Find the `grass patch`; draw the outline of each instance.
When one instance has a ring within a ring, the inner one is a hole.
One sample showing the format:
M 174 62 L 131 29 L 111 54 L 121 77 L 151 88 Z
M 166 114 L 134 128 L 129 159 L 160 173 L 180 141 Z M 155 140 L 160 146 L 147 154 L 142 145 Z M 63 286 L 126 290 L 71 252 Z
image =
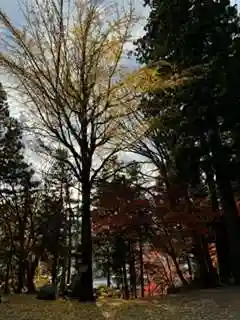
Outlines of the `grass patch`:
M 28 319 L 35 320 L 104 320 L 118 320 L 141 319 L 148 320 L 154 319 L 165 320 L 203 320 L 240 319 L 240 305 L 239 300 L 240 294 L 240 290 L 230 291 L 226 289 L 214 291 L 202 291 L 184 295 L 180 295 L 162 300 L 157 298 L 151 299 L 125 301 L 121 299 L 102 298 L 95 304 L 82 304 L 76 301 L 67 301 L 63 300 L 51 301 L 45 301 L 37 300 L 35 296 L 21 295 L 13 295 L 8 300 L 0 305 L 0 320 L 24 320 Z
M 16 295 L 9 298 L 9 301 L 5 302 L 0 305 L 0 320 L 24 320 L 28 319 L 35 320 L 78 320 L 98 320 L 106 319 L 101 309 L 97 305 L 93 304 L 81 304 L 76 301 L 67 301 L 63 300 L 51 301 L 47 301 L 37 300 L 34 296 L 20 295 Z

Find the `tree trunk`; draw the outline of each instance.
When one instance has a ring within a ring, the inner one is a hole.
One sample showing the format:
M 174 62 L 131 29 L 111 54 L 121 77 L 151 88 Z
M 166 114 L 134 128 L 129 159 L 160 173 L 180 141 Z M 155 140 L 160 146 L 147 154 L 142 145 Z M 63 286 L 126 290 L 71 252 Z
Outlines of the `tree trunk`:
M 229 255 L 230 250 L 228 240 L 227 233 L 224 221 L 224 217 L 219 217 L 218 221 L 215 221 L 214 226 L 216 237 L 216 247 L 218 262 L 218 266 L 220 282 L 224 284 L 225 284 L 229 283 L 230 275 L 231 275 L 230 254 Z
M 177 273 L 179 277 L 182 282 L 183 286 L 188 286 L 188 283 L 186 279 L 185 279 L 181 270 L 178 262 L 177 259 L 176 255 L 174 250 L 173 249 L 172 251 L 173 247 L 170 252 L 169 252 L 173 260 L 176 270 Z
M 16 275 L 17 277 L 16 271 L 13 266 L 13 264 L 11 264 L 10 267 L 10 271 L 11 287 L 12 290 L 15 294 L 17 291 L 17 280 Z M 17 267 L 18 269 L 18 266 Z
M 208 247 L 206 241 L 203 236 L 200 236 L 194 235 L 195 246 L 195 250 L 194 254 L 197 260 L 199 269 L 198 281 L 201 288 L 209 288 L 216 287 L 216 275 L 214 272 L 211 260 L 209 256 Z
M 33 260 L 35 261 L 29 261 L 27 264 L 27 287 L 28 291 L 26 291 L 30 294 L 35 293 L 36 290 L 34 282 L 34 278 L 37 266 L 38 266 L 38 261 L 39 261 L 37 257 Z
M 110 287 L 111 285 L 111 268 L 110 259 L 110 255 L 109 248 L 106 250 L 108 250 L 107 255 L 107 286 Z
M 193 274 L 192 270 L 191 261 L 190 261 L 188 253 L 187 252 L 186 257 L 188 267 L 189 277 L 190 282 L 192 282 L 192 278 Z
M 85 177 L 84 181 L 82 185 L 82 231 L 81 235 L 82 263 L 86 266 L 87 270 L 86 271 L 81 278 L 79 292 L 79 300 L 83 302 L 88 302 L 94 301 L 93 290 L 92 262 L 92 246 L 91 223 L 90 200 L 90 191 L 91 193 L 88 177 Z
M 214 180 L 214 173 L 210 163 L 208 163 L 212 160 L 210 158 L 207 164 L 206 162 L 205 174 L 206 172 L 206 179 L 208 186 L 211 198 L 212 211 L 214 212 L 218 212 L 219 211 L 219 207 L 217 193 L 216 184 Z
M 165 233 L 168 241 L 169 248 L 170 249 L 166 248 L 173 261 L 174 265 L 176 269 L 176 271 L 179 277 L 182 282 L 183 286 L 188 286 L 188 282 L 187 281 L 184 277 L 182 272 L 179 266 L 179 264 L 177 260 L 177 258 L 174 247 L 172 243 L 172 241 L 170 237 L 166 228 L 164 228 Z
M 123 292 L 123 280 L 122 269 L 121 267 L 116 270 L 114 271 L 118 271 L 115 273 L 117 274 L 116 283 L 117 281 L 116 285 L 118 290 L 122 289 Z
M 207 238 L 206 240 L 204 236 L 202 236 L 201 241 L 202 239 L 203 252 L 205 255 L 206 262 L 208 271 L 209 283 L 209 287 L 211 284 L 211 287 L 216 287 L 218 284 L 218 280 L 217 271 L 218 270 L 214 269 L 211 257 L 210 256 L 208 243 Z
M 233 275 L 237 284 L 240 284 L 240 241 L 239 237 L 240 233 L 239 226 L 239 220 L 238 213 L 234 199 L 232 189 L 230 184 L 224 183 L 219 183 L 220 185 L 222 197 L 222 202 L 224 210 L 224 214 L 226 221 L 227 230 L 228 238 L 230 246 L 230 264 Z
M 216 176 L 216 180 L 218 187 L 225 218 L 230 248 L 230 259 L 232 270 L 233 275 L 237 284 L 240 284 L 240 234 L 239 217 L 238 212 L 235 201 L 232 187 L 231 182 L 228 176 L 228 170 L 229 164 L 226 156 L 225 151 L 222 146 L 220 137 L 217 128 L 216 119 L 215 122 L 215 127 L 213 131 L 209 134 L 210 146 L 212 154 L 213 162 L 215 168 Z
M 147 280 L 148 284 L 148 295 L 150 298 L 151 294 L 151 282 L 148 272 L 146 271 Z
M 68 257 L 67 268 L 67 284 L 70 284 L 71 280 L 71 274 L 72 260 L 71 255 L 70 253 Z
M 205 236 L 199 236 L 195 234 L 193 234 L 193 238 L 195 241 L 196 253 L 196 257 L 198 261 L 199 269 L 199 276 L 200 284 L 204 287 L 212 287 L 216 286 L 216 279 L 213 268 L 212 263 L 209 257 L 208 245 L 204 237 Z M 191 202 L 189 198 L 187 186 L 184 190 L 185 194 L 185 199 L 187 204 L 188 212 L 191 213 L 192 211 L 192 206 Z
M 213 161 L 209 154 L 208 160 L 205 161 L 205 168 L 204 168 L 206 175 L 206 180 L 211 198 L 211 205 L 213 214 L 217 213 L 220 215 L 219 207 L 219 203 L 217 193 L 216 183 L 214 179 L 214 171 L 212 165 Z M 219 217 L 214 217 L 209 225 L 210 225 L 212 229 L 216 239 L 216 249 L 217 247 L 217 231 L 215 225 L 215 223 Z M 209 149 L 208 142 L 202 138 L 202 147 L 207 148 L 208 152 L 210 154 Z M 219 283 L 219 277 L 217 277 L 217 273 L 215 277 L 216 279 L 216 284 Z M 210 259 L 209 250 L 208 252 L 208 260 Z
M 193 253 L 196 259 L 198 267 L 198 271 L 196 277 L 195 276 L 195 281 L 198 287 L 203 288 L 207 288 L 208 286 L 208 272 L 205 259 L 203 255 L 202 248 L 200 242 L 197 235 L 194 236 L 194 241 L 195 245 L 194 246 Z
M 20 260 L 18 263 L 18 283 L 16 293 L 21 293 L 23 288 L 24 288 L 24 284 L 25 268 L 25 262 L 24 260 Z
M 132 297 L 136 298 L 137 297 L 136 282 L 136 275 L 135 262 L 135 258 L 134 253 L 133 246 L 130 240 L 129 241 L 129 267 L 130 275 L 131 291 Z
M 58 256 L 56 252 L 53 259 L 52 270 L 51 269 L 52 284 L 55 285 L 56 285 L 57 278 L 58 262 Z
M 18 284 L 16 292 L 19 293 L 21 293 L 23 288 L 24 288 L 25 269 L 26 264 L 25 263 L 25 250 L 24 246 L 25 238 L 24 240 L 25 230 L 25 216 L 24 218 L 20 218 L 19 216 L 19 231 L 18 229 L 19 235 L 19 242 L 20 246 L 19 251 L 18 272 L 18 276 L 17 274 L 18 280 Z
M 66 257 L 63 258 L 62 267 L 62 271 L 60 283 L 60 295 L 64 295 L 66 287 L 66 277 L 67 269 L 66 267 L 67 261 Z
M 71 202 L 70 198 L 69 189 L 70 188 L 66 187 L 66 191 L 67 199 L 69 207 L 69 211 L 68 229 L 68 249 L 67 266 L 67 280 L 66 278 L 67 284 L 70 284 L 71 278 L 72 257 L 72 227 L 73 217 L 73 213 L 70 202 Z
M 7 262 L 6 271 L 5 278 L 4 283 L 5 281 L 4 288 L 4 294 L 8 294 L 10 290 L 9 289 L 9 285 L 10 271 L 12 259 L 12 254 L 10 254 L 10 255 Z
M 142 241 L 141 230 L 139 233 L 139 253 L 140 269 L 140 278 L 141 294 L 142 299 L 144 296 L 144 270 L 143 253 L 143 249 L 142 245 L 143 247 Z
M 127 276 L 126 263 L 127 262 L 123 261 L 123 267 L 122 265 L 123 275 L 123 293 L 124 299 L 128 300 L 129 298 L 129 294 L 128 281 Z
M 173 279 L 171 266 L 169 261 L 169 257 L 170 256 L 166 255 L 166 260 L 169 272 L 170 287 L 171 286 L 173 286 Z

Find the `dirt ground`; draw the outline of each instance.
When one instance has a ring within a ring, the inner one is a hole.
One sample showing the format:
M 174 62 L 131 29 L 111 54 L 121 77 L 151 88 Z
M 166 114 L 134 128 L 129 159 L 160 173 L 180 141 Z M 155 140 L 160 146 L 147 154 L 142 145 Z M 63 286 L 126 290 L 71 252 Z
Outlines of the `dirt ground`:
M 17 296 L 13 296 L 6 298 L 4 302 L 0 304 L 0 320 L 73 320 L 102 320 L 106 319 L 119 320 L 129 320 L 127 319 L 146 320 L 156 319 L 165 320 L 198 320 L 203 319 L 210 320 L 233 319 L 240 320 L 240 288 L 221 288 L 223 289 L 206 290 L 198 291 L 185 294 L 169 296 L 165 299 L 157 298 L 147 298 L 143 300 L 135 300 L 125 301 L 118 299 L 101 299 L 95 304 L 84 304 L 74 301 L 66 301 L 62 300 L 54 301 L 42 301 L 36 300 L 34 296 L 23 295 Z

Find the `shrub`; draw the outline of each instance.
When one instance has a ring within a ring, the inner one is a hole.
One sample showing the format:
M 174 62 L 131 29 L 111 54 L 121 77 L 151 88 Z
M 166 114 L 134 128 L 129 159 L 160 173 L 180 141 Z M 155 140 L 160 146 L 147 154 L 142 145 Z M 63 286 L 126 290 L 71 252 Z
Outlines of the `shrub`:
M 105 285 L 102 285 L 98 287 L 97 286 L 96 293 L 98 297 L 108 297 L 119 298 L 121 297 L 121 293 L 120 290 L 117 289 L 112 287 L 109 287 Z
M 71 284 L 68 289 L 68 296 L 72 298 L 78 297 L 79 288 L 81 284 L 81 275 L 77 275 L 79 274 L 75 275 L 73 279 Z
M 57 294 L 57 290 L 56 286 L 47 284 L 39 288 L 38 292 L 37 293 L 37 299 L 46 300 L 56 300 Z

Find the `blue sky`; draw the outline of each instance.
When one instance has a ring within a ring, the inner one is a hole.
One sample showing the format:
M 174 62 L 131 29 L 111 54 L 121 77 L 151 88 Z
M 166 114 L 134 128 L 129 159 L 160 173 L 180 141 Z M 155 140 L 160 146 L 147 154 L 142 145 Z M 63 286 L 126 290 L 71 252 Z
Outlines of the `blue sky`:
M 23 18 L 20 9 L 19 3 L 21 3 L 21 0 L 0 0 L 0 8 L 4 10 L 10 17 L 14 23 L 19 24 L 23 21 Z M 142 3 L 143 5 L 144 0 L 133 0 L 133 3 L 137 11 L 138 12 L 142 15 L 147 16 L 148 14 L 148 9 L 143 7 Z M 123 0 L 116 0 L 121 4 L 125 1 Z M 28 0 L 26 1 L 30 1 L 32 0 Z
M 19 2 L 22 0 L 0 0 L 0 8 L 7 12 L 11 18 L 15 23 L 21 23 L 22 16 L 21 15 L 19 8 Z M 147 10 L 142 8 L 142 6 L 143 0 L 134 0 L 136 8 L 142 12 L 142 13 L 147 15 Z M 240 5 L 240 0 L 232 0 L 232 3 Z M 32 0 L 27 0 L 30 1 Z
M 20 8 L 19 3 L 23 0 L 0 0 L 0 8 L 4 10 L 9 16 L 14 24 L 18 25 L 22 23 L 23 21 L 23 17 Z M 144 8 L 143 5 L 144 0 L 132 0 L 135 6 L 135 8 L 138 14 L 146 18 L 147 18 L 149 12 L 148 8 Z M 143 26 L 145 25 L 146 21 L 143 20 L 141 24 L 139 24 L 135 30 L 134 38 L 139 38 L 143 33 Z M 232 0 L 231 2 L 234 4 L 240 5 L 240 0 Z M 125 1 L 123 0 L 116 0 L 121 4 Z M 30 0 L 24 0 L 27 1 L 32 1 Z
M 12 21 L 16 26 L 21 26 L 19 25 L 24 24 L 24 20 L 23 15 L 21 11 L 19 3 L 26 1 L 26 2 L 30 2 L 33 0 L 0 0 L 0 9 L 4 11 L 5 11 Z M 135 5 L 136 14 L 139 16 L 146 18 L 148 17 L 149 10 L 148 9 L 143 7 L 144 0 L 132 0 L 134 7 Z M 143 27 L 146 23 L 146 19 L 141 19 L 141 22 L 134 28 L 132 38 L 136 39 L 140 38 L 143 33 Z M 137 66 L 137 64 L 134 58 L 130 58 L 132 59 L 124 59 L 123 62 L 125 66 L 129 68 L 133 68 Z M 16 107 L 14 106 L 14 108 L 12 108 L 12 113 L 14 113 L 14 116 L 18 116 L 18 111 Z M 128 1 L 122 0 L 114 0 L 118 2 L 119 2 L 120 5 L 124 5 L 124 3 L 128 3 Z M 133 47 L 129 42 L 129 45 L 127 45 L 127 49 L 132 49 Z M 12 102 L 11 100 L 11 105 L 15 104 L 16 105 L 14 101 Z
M 18 5 L 19 0 L 0 0 L 0 8 L 6 12 L 11 18 L 13 22 L 17 24 L 17 23 L 21 22 L 22 18 L 22 16 L 19 9 L 19 3 Z
M 17 26 L 21 25 L 24 21 L 19 4 L 23 0 L 0 0 L 0 8 L 9 16 L 13 23 Z M 12 115 L 18 118 L 21 114 L 20 115 L 21 110 L 18 103 L 8 90 L 7 91 L 8 95 L 8 99 L 10 107 L 10 111 Z M 135 5 L 136 12 L 139 16 L 147 18 L 148 14 L 148 9 L 143 7 L 144 0 L 132 0 Z M 27 148 L 26 152 L 28 157 L 36 164 L 40 164 L 36 167 L 42 167 L 43 164 L 40 157 L 36 154 Z M 142 20 L 141 23 L 134 28 L 134 32 L 133 37 L 135 39 L 139 38 L 143 33 L 143 27 L 147 21 Z M 132 68 L 136 67 L 136 60 L 132 59 L 125 61 L 124 58 L 124 63 L 127 67 Z M 124 4 L 124 0 L 118 0 L 120 5 Z M 2 77 L 3 85 L 6 79 Z M 131 50 L 130 46 L 127 47 Z M 30 0 L 24 0 L 27 1 L 32 1 Z M 130 156 L 129 154 L 130 158 L 133 158 Z M 1 76 L 0 79 L 1 82 Z
M 0 8 L 7 13 L 10 18 L 14 24 L 18 26 L 24 23 L 23 15 L 22 14 L 19 3 L 26 1 L 32 2 L 31 1 L 33 0 L 0 0 Z M 139 16 L 145 18 L 140 20 L 142 21 L 134 28 L 133 33 L 133 39 L 137 39 L 140 38 L 143 33 L 143 27 L 146 23 L 146 18 L 148 17 L 149 9 L 145 7 L 143 7 L 144 0 L 132 0 L 133 5 L 135 6 L 136 14 Z M 128 67 L 136 67 L 136 63 L 135 59 L 132 58 L 131 60 L 124 60 L 124 64 Z M 124 5 L 125 0 L 114 0 L 118 2 L 119 2 L 120 5 Z M 128 45 L 127 48 L 132 49 L 132 45 Z

